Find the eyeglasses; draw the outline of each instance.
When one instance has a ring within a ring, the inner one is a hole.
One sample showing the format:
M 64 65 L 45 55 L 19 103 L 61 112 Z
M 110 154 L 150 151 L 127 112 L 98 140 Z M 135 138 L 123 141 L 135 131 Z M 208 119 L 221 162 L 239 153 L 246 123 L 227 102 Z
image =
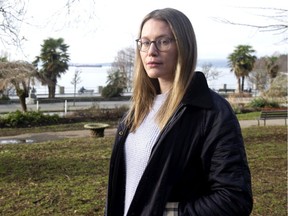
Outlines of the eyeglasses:
M 151 44 L 154 43 L 158 51 L 164 52 L 169 50 L 171 46 L 172 41 L 175 41 L 175 39 L 167 37 L 163 37 L 159 38 L 157 40 L 151 41 L 147 39 L 141 39 L 141 38 L 136 40 L 138 49 L 143 52 L 147 52 L 150 47 Z

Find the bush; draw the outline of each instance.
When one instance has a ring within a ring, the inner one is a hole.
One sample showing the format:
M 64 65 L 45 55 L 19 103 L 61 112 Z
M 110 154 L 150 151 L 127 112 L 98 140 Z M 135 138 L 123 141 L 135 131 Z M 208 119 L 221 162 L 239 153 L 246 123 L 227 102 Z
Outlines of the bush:
M 77 118 L 87 119 L 99 121 L 119 121 L 123 116 L 128 109 L 129 108 L 125 106 L 115 107 L 111 109 L 109 108 L 101 108 L 97 106 L 93 106 L 88 109 L 75 111 L 71 117 L 73 117 L 73 116 Z
M 119 88 L 116 86 L 110 85 L 106 85 L 108 86 L 105 86 L 102 90 L 101 96 L 105 98 L 109 98 L 122 96 L 121 95 L 123 91 L 123 88 Z
M 253 107 L 248 106 L 250 105 L 235 104 L 231 104 L 233 110 L 235 114 L 241 114 L 254 112 L 259 110 L 258 109 Z
M 279 103 L 275 101 L 271 101 L 267 99 L 260 97 L 262 98 L 256 98 L 252 100 L 249 104 L 250 107 L 257 108 L 278 108 L 280 107 Z
M 0 101 L 2 101 L 6 102 L 10 100 L 9 96 L 3 94 L 0 98 Z
M 280 75 L 278 76 L 277 76 L 271 85 L 268 91 L 264 92 L 265 96 L 272 97 L 286 97 L 287 95 L 288 90 L 287 83 L 288 79 L 286 75 Z
M 57 114 L 51 115 L 45 115 L 43 112 L 37 111 L 22 112 L 18 110 L 19 111 L 12 112 L 1 117 L 0 118 L 0 127 L 11 127 L 15 128 L 20 127 L 28 127 L 45 125 L 58 123 L 60 118 Z

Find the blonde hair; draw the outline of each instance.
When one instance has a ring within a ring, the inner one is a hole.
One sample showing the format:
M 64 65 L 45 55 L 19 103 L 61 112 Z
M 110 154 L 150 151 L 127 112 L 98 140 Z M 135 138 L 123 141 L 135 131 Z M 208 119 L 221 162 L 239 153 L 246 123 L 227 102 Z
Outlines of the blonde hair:
M 164 21 L 169 25 L 176 41 L 178 56 L 177 64 L 175 67 L 175 75 L 171 90 L 169 92 L 166 100 L 157 114 L 156 120 L 161 129 L 165 126 L 173 114 L 175 112 L 183 97 L 194 73 L 197 61 L 197 46 L 195 34 L 191 23 L 185 14 L 175 9 L 169 8 L 155 10 L 145 16 L 141 24 L 138 36 L 140 39 L 142 29 L 146 21 L 153 19 Z M 148 77 L 143 65 L 140 55 L 139 50 L 136 50 L 135 69 L 134 67 L 133 91 L 131 101 L 131 105 L 124 122 L 131 127 L 131 131 L 135 131 L 140 125 L 150 110 L 156 95 L 160 93 L 159 80 Z

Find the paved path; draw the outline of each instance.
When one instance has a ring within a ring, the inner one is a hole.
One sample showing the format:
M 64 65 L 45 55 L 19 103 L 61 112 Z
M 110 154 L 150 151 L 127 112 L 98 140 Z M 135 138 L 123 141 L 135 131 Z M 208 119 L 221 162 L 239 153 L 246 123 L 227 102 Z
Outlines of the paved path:
M 52 140 L 62 139 L 69 138 L 77 138 L 86 137 L 90 136 L 90 131 L 86 129 L 87 130 L 65 131 L 55 132 L 33 133 L 29 133 L 13 136 L 1 137 L 1 134 L 0 137 L 0 144 L 19 143 L 23 143 L 42 142 Z M 258 126 L 258 121 L 256 120 L 247 120 L 243 121 L 240 121 L 241 128 L 245 128 L 253 126 Z M 266 126 L 286 125 L 284 120 L 267 120 L 266 122 Z M 104 132 L 105 132 L 104 136 L 112 136 L 114 137 L 116 132 L 116 128 L 106 128 Z M 261 127 L 265 127 L 263 125 L 263 121 L 261 121 Z
M 72 131 L 64 131 L 54 132 L 34 133 L 29 133 L 12 136 L 8 136 L 4 137 L 0 135 L 0 144 L 23 143 L 25 143 L 40 142 L 49 141 L 62 139 L 69 138 L 80 138 L 89 137 L 90 135 L 90 131 L 88 130 L 74 130 Z M 116 132 L 116 128 L 108 128 L 103 132 L 105 132 L 104 136 L 112 136 L 114 137 Z
M 285 125 L 285 120 L 283 119 L 274 119 L 272 120 L 266 120 L 266 126 L 281 126 Z M 243 120 L 239 122 L 241 123 L 240 124 L 241 128 L 243 128 L 253 126 L 258 126 L 258 121 L 256 120 Z M 264 122 L 262 119 L 260 122 L 260 126 L 264 126 Z

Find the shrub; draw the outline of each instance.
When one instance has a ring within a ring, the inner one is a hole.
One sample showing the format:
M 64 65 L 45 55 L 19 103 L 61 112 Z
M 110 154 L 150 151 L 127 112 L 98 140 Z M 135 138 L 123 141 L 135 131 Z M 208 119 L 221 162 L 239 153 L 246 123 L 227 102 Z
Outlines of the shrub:
M 279 103 L 275 101 L 271 101 L 267 99 L 260 97 L 262 98 L 256 98 L 252 100 L 249 104 L 249 106 L 253 107 L 254 108 L 278 108 L 280 107 Z
M 22 112 L 18 110 L 17 111 L 9 113 L 0 117 L 0 126 L 3 127 L 11 127 L 15 128 L 20 127 L 29 127 L 43 125 L 54 124 L 58 122 L 60 118 L 57 114 L 51 115 L 45 115 L 43 112 L 37 111 Z
M 117 107 L 111 108 L 100 108 L 100 107 L 96 105 L 89 108 L 88 109 L 75 111 L 73 114 L 73 117 L 78 117 L 92 120 L 103 121 L 117 121 L 122 118 L 125 113 L 128 109 L 128 107 L 124 106 Z
M 109 98 L 122 96 L 121 95 L 123 91 L 123 88 L 120 88 L 116 86 L 112 85 L 108 85 L 106 86 L 102 89 L 101 96 L 105 98 Z
M 248 106 L 249 105 L 235 104 L 231 104 L 233 110 L 235 114 L 241 114 L 254 112 L 258 110 L 257 108 Z
M 0 102 L 3 102 L 1 101 L 6 102 L 10 100 L 9 96 L 3 94 L 0 98 Z
M 287 96 L 288 88 L 287 83 L 288 79 L 286 75 L 280 75 L 275 78 L 275 79 L 272 83 L 268 91 L 265 92 L 265 96 L 272 97 L 283 97 Z

